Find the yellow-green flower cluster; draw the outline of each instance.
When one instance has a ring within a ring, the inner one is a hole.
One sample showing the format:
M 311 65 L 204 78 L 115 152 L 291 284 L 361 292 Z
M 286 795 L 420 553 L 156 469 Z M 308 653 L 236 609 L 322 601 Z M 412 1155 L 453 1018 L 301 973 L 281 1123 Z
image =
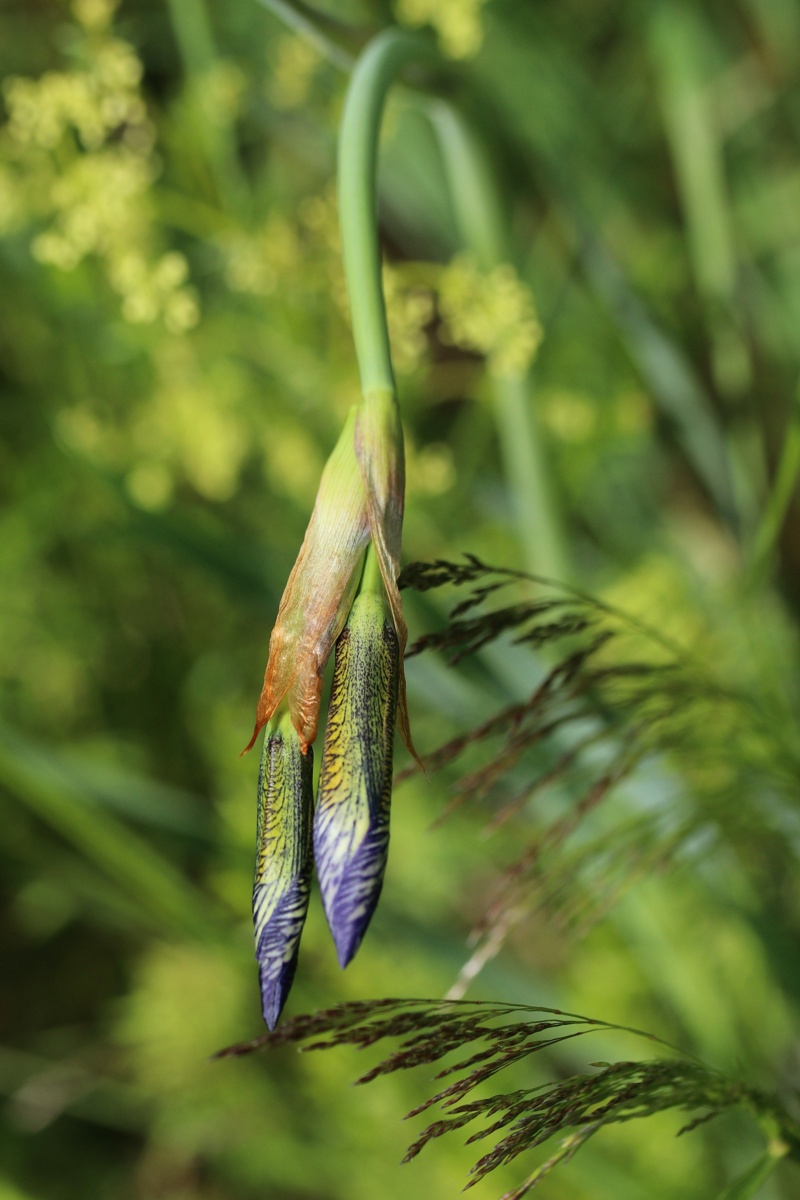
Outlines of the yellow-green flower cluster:
M 155 512 L 169 506 L 175 489 L 185 483 L 210 502 L 225 502 L 236 492 L 243 465 L 257 440 L 258 424 L 247 419 L 247 410 L 237 399 L 247 393 L 243 377 L 235 364 L 219 363 L 210 371 L 195 357 L 193 343 L 168 339 L 153 359 L 156 372 L 148 399 L 137 405 L 122 423 L 117 423 L 104 406 L 87 399 L 82 404 L 60 410 L 55 422 L 58 439 L 73 452 L 124 477 L 127 493 L 139 507 Z
M 341 312 L 349 318 L 341 255 L 335 194 L 331 188 L 299 204 L 297 211 L 289 216 L 277 210 L 271 211 L 261 226 L 255 229 L 231 228 L 219 236 L 218 244 L 223 256 L 226 283 L 235 292 L 269 297 L 279 291 L 284 304 L 292 297 L 305 302 L 309 293 L 318 294 L 322 291 L 332 296 Z
M 444 324 L 441 334 L 442 338 L 461 348 L 487 356 L 489 371 L 499 376 L 524 374 L 533 360 L 542 338 L 542 332 L 530 291 L 520 279 L 511 265 L 503 264 L 487 273 L 480 271 L 469 256 L 457 256 L 439 277 L 439 305 Z
M 156 502 L 147 503 L 149 498 L 158 499 L 159 472 L 169 480 L 169 493 L 176 476 L 183 476 L 197 493 L 212 501 L 223 502 L 236 492 L 242 466 L 249 449 L 249 430 L 228 398 L 233 395 L 233 380 L 228 380 L 223 370 L 210 379 L 204 379 L 191 357 L 178 354 L 167 357 L 162 366 L 162 381 L 151 402 L 143 406 L 129 433 L 138 454 L 136 466 L 127 478 L 128 491 L 144 507 L 160 507 Z
M 8 78 L 3 89 L 9 116 L 2 143 L 11 168 L 0 190 L 0 227 L 10 225 L 22 204 L 30 217 L 47 223 L 31 244 L 38 261 L 70 271 L 91 255 L 103 261 L 109 283 L 121 297 L 124 318 L 136 324 L 162 320 L 171 332 L 179 333 L 195 325 L 199 317 L 196 295 L 187 282 L 188 266 L 181 254 L 160 252 L 149 194 L 158 170 L 153 150 L 155 136 L 141 92 L 142 65 L 131 44 L 113 36 L 110 27 L 115 5 L 108 0 L 76 0 L 73 11 L 79 25 L 76 52 L 77 65 L 65 71 L 47 71 L 38 79 Z
M 397 0 L 395 11 L 398 21 L 414 28 L 429 24 L 436 30 L 443 53 L 454 59 L 466 59 L 475 55 L 480 49 L 483 39 L 483 28 L 481 10 L 487 0 Z
M 591 444 L 597 453 L 601 438 L 606 437 L 623 440 L 640 437 L 648 433 L 652 423 L 652 415 L 646 396 L 639 390 L 626 390 L 612 397 L 605 397 L 601 403 L 599 397 L 572 390 L 557 389 L 542 392 L 538 401 L 538 410 L 542 424 L 550 430 L 560 442 L 573 446 Z
M 188 262 L 180 252 L 171 251 L 150 262 L 135 251 L 129 249 L 109 259 L 108 268 L 109 279 L 115 289 L 123 298 L 122 311 L 126 319 L 133 323 L 151 323 L 161 317 L 170 333 L 179 333 L 194 326 L 199 316 L 197 301 L 194 291 L 185 285 L 189 274 Z
M 210 125 L 224 128 L 237 119 L 241 112 L 247 86 L 246 75 L 236 63 L 228 59 L 217 60 L 195 80 L 194 96 L 203 120 Z
M 72 9 L 75 18 L 80 26 L 87 31 L 103 31 L 109 28 L 120 0 L 73 0 Z
M 233 291 L 265 297 L 280 293 L 284 301 L 290 291 L 301 297 L 309 291 L 317 292 L 324 276 L 326 291 L 333 299 L 343 318 L 350 323 L 350 312 L 342 265 L 336 199 L 331 190 L 304 201 L 293 218 L 274 210 L 259 229 L 248 231 L 240 228 L 226 232 L 217 240 L 223 255 L 226 282 Z M 399 374 L 410 374 L 424 361 L 427 344 L 425 330 L 435 314 L 434 295 L 438 268 L 421 272 L 419 264 L 386 264 L 383 268 L 383 282 L 394 367 Z
M 277 212 L 270 215 L 261 229 L 252 234 L 237 228 L 221 240 L 226 262 L 225 267 L 226 282 L 234 291 L 262 296 L 271 295 L 290 277 L 294 277 L 303 260 L 303 249 L 298 229 L 287 217 Z
M 425 330 L 434 313 L 433 293 L 427 288 L 405 278 L 401 268 L 385 265 L 383 269 L 383 284 L 392 349 L 393 364 L 399 374 L 408 374 L 419 366 L 425 354 L 427 344 Z
M 276 52 L 271 68 L 267 88 L 267 97 L 276 107 L 287 110 L 298 108 L 304 104 L 308 97 L 315 73 L 321 60 L 319 54 L 308 38 L 293 34 L 286 34 L 278 40 Z
M 51 226 L 33 241 L 33 254 L 39 260 L 70 271 L 89 254 L 106 256 L 112 269 L 122 249 L 122 232 L 139 224 L 140 201 L 146 194 L 152 179 L 152 164 L 146 159 L 114 149 L 106 152 L 86 154 L 76 158 L 62 174 L 53 177 L 49 191 L 49 206 L 53 219 Z M 126 253 L 140 255 L 131 246 Z
M 142 66 L 132 47 L 119 39 L 107 38 L 91 48 L 91 59 L 86 68 L 67 72 L 48 71 L 39 80 L 11 77 L 4 86 L 4 93 L 9 112 L 9 134 L 19 143 L 54 150 L 61 142 L 68 129 L 74 129 L 83 147 L 91 151 L 102 146 L 109 134 L 123 126 L 140 126 L 146 121 L 146 110 L 139 92 Z

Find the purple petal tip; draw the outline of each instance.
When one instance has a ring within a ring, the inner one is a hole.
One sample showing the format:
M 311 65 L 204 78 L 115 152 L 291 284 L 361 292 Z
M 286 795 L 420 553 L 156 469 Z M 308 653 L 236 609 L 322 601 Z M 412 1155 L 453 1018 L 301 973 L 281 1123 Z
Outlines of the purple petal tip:
M 335 945 L 340 967 L 345 968 L 356 954 L 377 906 L 381 892 L 388 851 L 388 830 L 385 826 L 367 837 L 347 864 L 338 881 L 338 885 L 333 893 L 324 870 L 319 873 L 324 909 Z
M 308 883 L 304 878 L 296 881 L 271 915 L 260 932 L 256 953 L 259 969 L 263 1017 L 271 1032 L 278 1022 L 294 978 L 298 960 L 300 938 L 308 902 Z
M 259 964 L 259 973 L 263 1016 L 268 1029 L 272 1032 L 276 1027 L 288 996 L 295 974 L 298 958 L 296 953 L 291 961 L 276 972 L 272 973 L 270 969 L 271 964 Z

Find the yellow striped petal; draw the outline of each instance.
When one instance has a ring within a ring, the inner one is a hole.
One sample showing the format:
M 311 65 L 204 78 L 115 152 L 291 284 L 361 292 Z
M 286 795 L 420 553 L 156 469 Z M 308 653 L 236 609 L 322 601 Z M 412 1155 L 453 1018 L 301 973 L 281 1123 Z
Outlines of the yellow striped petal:
M 337 642 L 334 678 L 326 728 L 317 807 L 314 823 L 314 852 L 324 907 L 342 968 L 356 953 L 379 899 L 388 854 L 393 745 L 399 674 L 399 647 L 397 635 L 380 596 L 364 592 L 356 598 L 347 623 Z

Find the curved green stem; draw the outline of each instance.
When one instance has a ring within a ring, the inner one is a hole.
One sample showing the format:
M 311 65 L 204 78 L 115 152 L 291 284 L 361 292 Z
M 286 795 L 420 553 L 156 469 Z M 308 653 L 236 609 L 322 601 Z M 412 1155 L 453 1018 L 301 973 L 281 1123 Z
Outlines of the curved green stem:
M 459 233 L 482 271 L 489 271 L 499 263 L 511 261 L 511 246 L 508 231 L 508 219 L 500 199 L 500 191 L 485 147 L 461 114 L 453 105 L 444 101 L 431 101 L 426 107 L 438 139 L 448 183 L 448 189 Z
M 303 35 L 327 60 L 348 73 L 352 68 L 355 54 L 365 41 L 365 31 L 340 21 L 336 18 L 315 8 L 301 0 L 259 0 L 261 5 L 281 20 L 294 32 Z
M 428 43 L 420 36 L 392 28 L 377 36 L 358 59 L 348 88 L 340 130 L 338 176 L 340 230 L 356 351 L 364 396 L 376 393 L 396 395 L 381 274 L 381 263 L 377 229 L 376 171 L 380 124 L 389 88 L 408 61 L 432 57 Z M 524 376 L 493 379 L 497 423 L 506 472 L 513 495 L 520 543 L 528 569 L 563 579 L 569 576 L 565 543 L 530 400 L 530 383 Z M 485 271 L 510 259 L 507 225 L 498 190 L 484 149 L 463 117 L 450 105 L 439 101 L 428 108 L 438 134 L 457 222 L 463 239 Z
M 395 387 L 381 275 L 381 263 L 377 229 L 376 170 L 380 124 L 389 87 L 407 61 L 431 54 L 426 41 L 418 35 L 390 28 L 374 38 L 357 62 L 347 91 L 339 138 L 338 185 L 339 215 L 344 265 L 350 304 L 355 345 L 363 392 L 367 397 L 371 391 L 394 392 Z
M 501 453 L 514 504 L 518 538 L 526 567 L 532 572 L 564 580 L 569 578 L 569 557 L 557 504 L 531 400 L 530 375 L 494 376 L 491 381 Z M 463 116 L 451 105 L 442 101 L 428 104 L 429 115 L 438 136 L 457 224 L 462 238 L 483 272 L 512 259 L 507 220 L 492 167 L 483 144 Z

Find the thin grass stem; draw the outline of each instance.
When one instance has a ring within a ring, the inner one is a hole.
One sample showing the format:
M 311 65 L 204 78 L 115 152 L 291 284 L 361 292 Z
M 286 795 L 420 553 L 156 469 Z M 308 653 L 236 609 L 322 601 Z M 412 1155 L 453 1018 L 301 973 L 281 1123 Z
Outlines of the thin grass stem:
M 491 376 L 495 415 L 505 473 L 512 494 L 517 537 L 526 569 L 563 580 L 569 578 L 569 555 L 560 513 L 532 403 L 530 373 Z M 439 141 L 460 236 L 484 272 L 512 259 L 507 216 L 504 211 L 499 190 L 486 150 L 462 114 L 450 104 L 439 100 L 427 107 Z

